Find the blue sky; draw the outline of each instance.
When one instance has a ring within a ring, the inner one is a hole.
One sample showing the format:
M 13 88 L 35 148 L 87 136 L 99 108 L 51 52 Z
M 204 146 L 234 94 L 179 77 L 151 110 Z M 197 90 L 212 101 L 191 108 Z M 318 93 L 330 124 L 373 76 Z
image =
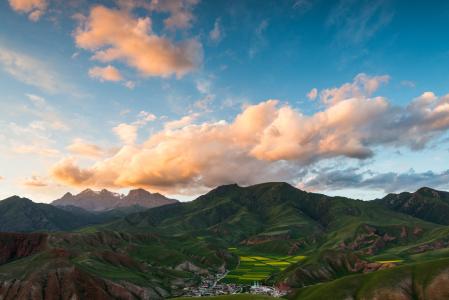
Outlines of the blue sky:
M 0 2 L 0 123 L 0 177 L 0 198 L 17 193 L 46 203 L 68 191 L 78 191 L 87 187 L 125 191 L 130 188 L 142 187 L 188 200 L 217 185 L 235 182 L 244 185 L 269 180 L 284 180 L 304 189 L 367 199 L 379 197 L 388 192 L 417 189 L 424 184 L 447 190 L 448 143 L 446 105 L 449 88 L 449 4 L 445 1 L 210 1 L 182 0 L 160 2 L 147 0 L 111 1 L 12 0 Z M 324 122 L 321 113 L 334 114 L 343 110 L 349 117 L 331 123 L 329 115 Z M 359 105 L 361 116 L 366 109 L 366 122 L 356 119 Z M 264 119 L 273 120 L 261 127 L 255 125 Z M 110 15 L 121 21 L 107 22 Z M 276 139 L 268 133 L 278 131 Z M 303 137 L 304 131 L 311 132 L 309 137 Z M 103 53 L 112 48 L 116 53 Z

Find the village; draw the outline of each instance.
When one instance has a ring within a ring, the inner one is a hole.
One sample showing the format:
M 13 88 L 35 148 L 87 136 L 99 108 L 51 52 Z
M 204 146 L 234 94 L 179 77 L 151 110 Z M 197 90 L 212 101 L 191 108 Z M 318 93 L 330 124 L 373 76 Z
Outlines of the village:
M 225 283 L 220 283 L 221 280 L 226 277 L 228 272 L 211 275 L 203 277 L 200 285 L 196 287 L 188 287 L 184 289 L 184 296 L 194 297 L 213 296 L 225 295 L 234 294 L 245 293 L 265 295 L 276 297 L 281 297 L 287 293 L 276 288 L 276 287 L 261 285 L 256 281 L 251 285 L 247 284 Z

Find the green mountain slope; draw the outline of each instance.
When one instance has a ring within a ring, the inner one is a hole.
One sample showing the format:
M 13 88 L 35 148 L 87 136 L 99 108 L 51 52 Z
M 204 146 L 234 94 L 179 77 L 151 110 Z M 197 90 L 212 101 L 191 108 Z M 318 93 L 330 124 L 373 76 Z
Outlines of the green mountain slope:
M 88 224 L 90 220 L 47 204 L 41 204 L 35 203 L 28 199 L 15 196 L 6 199 L 0 202 L 0 216 L 1 220 L 0 225 L 0 231 L 14 231 L 18 232 L 35 231 L 46 231 L 69 230 Z
M 0 268 L 0 292 L 12 289 L 4 284 L 13 278 L 19 278 L 14 290 L 28 291 L 26 282 L 33 282 L 38 286 L 52 286 L 46 279 L 63 270 L 73 270 L 63 275 L 75 282 L 72 293 L 78 297 L 89 297 L 78 292 L 85 288 L 103 295 L 107 299 L 116 299 L 117 295 L 110 292 L 119 290 L 123 298 L 140 298 L 149 294 L 155 299 L 182 295 L 185 287 L 198 285 L 202 277 L 226 270 L 234 270 L 225 278 L 225 282 L 242 282 L 239 278 L 253 279 L 291 291 L 290 296 L 310 299 L 376 299 L 373 293 L 395 292 L 388 284 L 413 281 L 425 294 L 420 294 L 406 285 L 407 297 L 397 299 L 430 299 L 428 295 L 440 295 L 440 281 L 445 279 L 446 269 L 432 266 L 446 266 L 449 255 L 449 227 L 436 219 L 398 209 L 410 205 L 392 206 L 384 201 L 363 201 L 304 192 L 286 183 L 266 183 L 247 187 L 233 185 L 221 186 L 191 202 L 172 204 L 134 213 L 111 222 L 78 229 L 77 233 L 54 233 L 45 235 L 45 244 L 40 237 L 31 237 L 40 245 L 36 249 L 23 246 L 21 242 L 9 242 L 5 250 L 0 250 L 0 254 L 7 253 Z M 420 189 L 412 201 L 425 207 L 430 203 L 443 203 L 446 196 L 444 192 Z M 418 271 L 428 275 L 432 268 L 438 270 L 435 276 L 440 276 L 436 283 L 429 277 L 420 281 Z M 18 209 L 8 211 L 22 218 L 29 218 Z M 91 214 L 74 208 L 63 213 Z M 26 235 L 18 237 L 19 241 L 29 239 Z M 335 298 L 330 298 L 333 289 Z M 21 257 L 15 253 L 24 253 Z
M 404 192 L 399 194 L 390 194 L 383 198 L 373 201 L 395 211 L 410 215 L 421 219 L 440 224 L 449 225 L 449 192 L 438 191 L 428 188 L 422 188 L 413 193 Z
M 222 186 L 191 202 L 165 206 L 130 215 L 123 219 L 106 226 L 107 229 L 130 231 L 149 231 L 167 234 L 179 234 L 183 233 L 218 236 L 232 244 L 260 245 L 274 241 L 291 241 L 300 242 L 300 248 L 338 248 L 344 244 L 357 243 L 353 247 L 370 252 L 376 252 L 376 245 L 358 243 L 357 237 L 372 231 L 382 237 L 386 234 L 400 236 L 401 230 L 421 231 L 430 230 L 439 226 L 391 210 L 378 203 L 354 200 L 340 197 L 333 197 L 301 191 L 285 183 L 268 183 L 247 187 L 240 187 L 236 185 Z
M 121 208 L 102 213 L 91 213 L 82 209 L 74 207 L 68 207 L 60 208 L 52 205 L 40 203 L 35 203 L 28 199 L 15 196 L 0 201 L 0 232 L 21 232 L 44 231 L 66 231 L 71 230 L 89 225 L 110 222 L 133 212 L 140 211 L 144 208 L 136 207 Z
M 289 296 L 289 299 L 308 300 L 335 299 L 333 300 L 354 299 L 423 299 L 442 300 L 449 299 L 449 258 L 413 264 L 370 273 L 347 276 L 327 283 L 317 284 L 297 290 Z

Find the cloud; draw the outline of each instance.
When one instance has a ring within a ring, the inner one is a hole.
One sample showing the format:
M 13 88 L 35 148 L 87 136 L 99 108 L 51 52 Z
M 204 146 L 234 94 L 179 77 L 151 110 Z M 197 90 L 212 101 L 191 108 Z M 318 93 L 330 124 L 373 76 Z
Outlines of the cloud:
M 69 129 L 69 127 L 64 120 L 58 113 L 43 97 L 33 94 L 26 94 L 27 97 L 33 105 L 33 106 L 27 109 L 29 113 L 38 119 L 30 123 L 30 127 L 35 129 L 46 130 L 52 130 L 65 131 Z
M 307 94 L 307 98 L 310 100 L 315 100 L 317 98 L 318 94 L 318 90 L 316 88 L 312 88 L 314 89 L 311 89 L 309 93 Z
M 61 151 L 57 150 L 55 136 L 58 134 L 66 134 L 70 129 L 66 121 L 53 106 L 48 103 L 45 98 L 34 94 L 26 94 L 28 102 L 22 105 L 11 107 L 9 111 L 12 115 L 19 115 L 27 122 L 22 125 L 19 119 L 15 122 L 0 121 L 0 135 L 2 138 L 2 142 L 0 146 L 0 150 L 14 154 L 27 154 L 35 156 L 53 157 L 59 155 Z
M 94 52 L 93 59 L 103 62 L 122 61 L 139 71 L 144 76 L 158 76 L 167 77 L 171 75 L 182 76 L 198 67 L 202 59 L 202 45 L 195 39 L 190 39 L 176 44 L 164 37 L 156 35 L 152 30 L 152 20 L 148 17 L 135 18 L 129 11 L 106 8 L 102 6 L 93 6 L 88 16 L 79 16 L 79 25 L 74 33 L 75 40 L 78 47 Z
M 92 143 L 87 142 L 82 139 L 78 138 L 76 138 L 67 148 L 71 153 L 83 156 L 92 157 L 98 157 L 96 158 L 103 156 L 104 152 L 102 148 Z
M 65 158 L 58 163 L 56 167 L 52 171 L 52 175 L 56 178 L 70 185 L 77 185 L 86 181 L 94 175 L 86 170 L 82 170 L 75 164 L 75 160 L 69 156 L 69 158 Z
M 156 120 L 157 119 L 156 115 L 153 114 L 145 111 L 140 111 L 138 114 L 138 118 L 134 123 L 133 121 L 133 125 L 142 126 L 146 125 L 148 123 Z
M 63 91 L 69 91 L 74 90 L 60 80 L 61 76 L 41 61 L 28 55 L 0 46 L 0 67 L 7 73 L 16 79 L 24 83 L 38 88 L 46 92 L 55 93 Z
M 48 185 L 47 181 L 44 178 L 34 175 L 24 180 L 22 184 L 26 187 L 32 188 L 36 188 L 47 187 Z
M 136 136 L 135 127 L 123 126 L 120 135 L 125 145 L 116 153 L 85 168 L 80 168 L 74 160 L 64 160 L 53 167 L 53 176 L 63 183 L 79 186 L 142 187 L 173 193 L 192 193 L 225 183 L 236 182 L 243 185 L 272 180 L 293 181 L 307 167 L 318 161 L 340 157 L 363 159 L 373 156 L 375 147 L 381 146 L 397 148 L 406 147 L 417 150 L 424 147 L 431 140 L 438 137 L 449 129 L 449 95 L 438 97 L 432 93 L 425 93 L 405 107 L 392 106 L 384 97 L 368 97 L 378 85 L 372 83 L 375 77 L 366 77 L 360 89 L 350 89 L 355 94 L 344 93 L 347 98 L 331 101 L 323 110 L 311 115 L 305 115 L 286 104 L 282 105 L 276 100 L 269 100 L 253 105 L 249 105 L 230 123 L 223 121 L 194 124 L 195 115 L 188 115 L 178 120 L 166 123 L 163 129 L 153 134 L 142 144 L 135 144 Z
M 19 154 L 34 154 L 34 155 L 50 157 L 54 157 L 60 154 L 59 150 L 53 148 L 47 147 L 41 144 L 37 140 L 32 143 L 34 144 L 23 145 L 25 144 L 18 145 L 12 148 L 12 152 Z
M 177 28 L 182 29 L 186 29 L 191 27 L 191 23 L 194 19 L 194 15 L 192 14 L 192 10 L 195 5 L 199 3 L 199 0 L 167 0 L 161 1 L 161 0 L 151 1 L 150 10 L 154 10 L 160 12 L 166 12 L 170 13 L 170 16 L 164 20 L 164 24 L 167 28 L 171 29 L 175 29 Z
M 314 4 L 312 0 L 295 0 L 292 7 L 296 10 L 300 10 L 303 14 L 304 13 L 308 11 L 312 8 L 313 4 Z
M 136 84 L 134 81 L 126 81 L 124 84 L 124 86 L 131 90 L 135 88 Z
M 105 67 L 94 67 L 90 69 L 88 73 L 91 78 L 94 78 L 99 80 L 103 82 L 104 81 L 111 81 L 115 82 L 123 80 L 123 78 L 119 70 L 114 67 L 110 65 L 109 65 Z
M 223 29 L 221 28 L 221 24 L 220 19 L 216 19 L 214 23 L 214 27 L 213 28 L 209 33 L 209 38 L 212 42 L 217 43 L 222 40 L 223 36 Z
M 165 124 L 165 129 L 169 130 L 173 130 L 181 128 L 186 126 L 192 124 L 194 120 L 198 117 L 198 114 L 193 114 L 182 117 L 181 119 L 177 120 L 170 121 Z
M 259 51 L 267 45 L 267 43 L 266 39 L 264 35 L 267 28 L 268 28 L 269 24 L 268 20 L 262 20 L 259 24 L 255 29 L 254 39 L 253 40 L 249 50 L 249 56 L 250 58 L 254 58 Z
M 12 9 L 17 12 L 22 13 L 28 14 L 28 18 L 32 21 L 38 21 L 43 14 L 44 14 L 46 9 L 47 9 L 48 4 L 46 0 L 9 0 L 9 3 Z
M 406 80 L 404 80 L 400 82 L 401 85 L 407 87 L 411 88 L 415 88 L 416 86 L 416 84 L 412 81 Z
M 137 138 L 137 132 L 138 128 L 136 125 L 132 125 L 124 123 L 122 123 L 113 128 L 113 132 L 119 137 L 124 144 L 134 144 Z
M 382 173 L 377 173 L 370 171 L 361 171 L 357 168 L 348 168 L 339 170 L 315 170 L 312 178 L 305 181 L 300 185 L 307 189 L 312 190 L 332 190 L 355 189 L 369 189 L 380 190 L 389 193 L 407 191 L 414 191 L 421 187 L 426 186 L 436 188 L 449 188 L 449 170 L 438 173 L 432 171 L 422 172 L 416 172 L 412 169 L 403 173 L 392 172 Z
M 206 79 L 201 79 L 196 81 L 196 87 L 198 91 L 202 96 L 199 100 L 195 101 L 194 105 L 193 106 L 198 109 L 204 112 L 211 112 L 210 104 L 212 103 L 215 98 L 215 94 L 211 93 L 211 88 L 212 84 L 210 80 Z
M 349 43 L 354 45 L 361 44 L 367 41 L 372 37 L 380 30 L 389 24 L 393 18 L 394 14 L 389 1 L 383 0 L 366 1 L 346 0 L 340 0 L 339 2 L 331 12 L 328 18 L 327 25 L 335 28 L 336 30 L 335 38 L 337 43 L 344 45 Z
M 117 135 L 124 144 L 130 145 L 135 143 L 137 139 L 138 133 L 139 128 L 140 128 L 157 119 L 157 118 L 154 114 L 144 111 L 140 111 L 137 116 L 136 120 L 130 124 L 126 123 L 121 123 L 113 128 L 113 132 Z
M 378 76 L 374 76 L 372 77 L 360 72 L 354 79 L 352 83 L 346 83 L 341 86 L 337 88 L 324 89 L 320 93 L 320 98 L 323 103 L 328 104 L 334 104 L 343 100 L 347 99 L 351 97 L 369 97 L 375 92 L 379 89 L 380 85 L 386 83 L 390 80 L 390 76 L 386 75 Z

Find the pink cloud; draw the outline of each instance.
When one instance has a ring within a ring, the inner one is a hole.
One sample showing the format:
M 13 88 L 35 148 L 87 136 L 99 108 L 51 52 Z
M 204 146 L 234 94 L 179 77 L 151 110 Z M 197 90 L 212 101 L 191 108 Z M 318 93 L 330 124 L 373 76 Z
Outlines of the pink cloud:
M 88 73 L 91 78 L 93 78 L 97 79 L 101 81 L 112 81 L 114 82 L 121 81 L 123 78 L 119 70 L 114 67 L 110 65 L 109 65 L 105 67 L 94 67 L 90 69 Z
M 92 51 L 94 59 L 103 62 L 122 61 L 139 71 L 143 76 L 159 76 L 166 77 L 174 74 L 179 77 L 197 68 L 202 59 L 202 46 L 196 39 L 191 39 L 175 44 L 165 37 L 158 36 L 152 30 L 150 17 L 135 18 L 129 11 L 113 9 L 102 6 L 94 6 L 87 17 L 79 17 L 80 23 L 74 34 L 75 40 L 78 47 Z
M 123 187 L 143 187 L 171 193 L 196 193 L 218 185 L 234 182 L 244 185 L 273 180 L 293 181 L 305 166 L 321 160 L 338 157 L 347 157 L 357 159 L 363 159 L 373 155 L 375 146 L 420 148 L 449 128 L 449 95 L 438 97 L 431 93 L 426 93 L 414 100 L 407 107 L 394 107 L 383 97 L 370 98 L 355 90 L 355 94 L 348 93 L 345 97 L 312 115 L 305 115 L 288 105 L 280 105 L 277 100 L 268 100 L 255 105 L 249 105 L 230 123 L 224 121 L 195 124 L 190 120 L 181 126 L 169 126 L 152 135 L 142 144 L 135 144 L 134 131 L 121 137 L 125 144 L 118 152 L 85 168 L 79 167 L 74 159 L 65 159 L 55 165 L 52 171 L 54 177 L 61 182 L 74 186 Z M 369 83 L 366 89 L 371 93 L 375 86 Z
M 104 153 L 103 149 L 95 144 L 84 141 L 83 139 L 77 138 L 70 144 L 67 148 L 71 153 L 82 156 L 93 157 L 101 157 Z
M 33 21 L 38 21 L 40 18 L 44 13 L 47 8 L 48 4 L 46 0 L 9 0 L 9 3 L 12 9 L 17 12 L 22 13 L 28 14 L 29 19 Z

